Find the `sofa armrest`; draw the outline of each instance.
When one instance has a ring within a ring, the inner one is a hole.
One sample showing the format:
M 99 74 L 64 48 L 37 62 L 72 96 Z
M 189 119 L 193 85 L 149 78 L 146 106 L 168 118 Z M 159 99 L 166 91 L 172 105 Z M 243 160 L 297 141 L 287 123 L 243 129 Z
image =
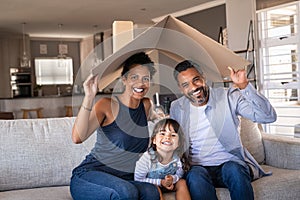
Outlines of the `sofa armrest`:
M 298 138 L 290 138 L 285 136 L 281 136 L 263 133 L 262 132 L 262 136 L 265 152 L 265 158 L 266 164 L 275 167 L 279 168 L 292 169 L 300 169 L 300 139 Z

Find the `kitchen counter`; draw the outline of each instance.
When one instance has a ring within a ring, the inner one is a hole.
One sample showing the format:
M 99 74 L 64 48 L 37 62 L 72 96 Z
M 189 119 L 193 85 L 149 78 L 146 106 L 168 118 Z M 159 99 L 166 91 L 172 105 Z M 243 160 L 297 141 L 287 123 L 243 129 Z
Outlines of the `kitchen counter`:
M 4 98 L 0 99 L 0 110 L 4 112 L 13 112 L 16 119 L 19 119 L 23 117 L 23 113 L 22 113 L 21 109 L 28 109 L 41 107 L 43 108 L 42 113 L 45 118 L 58 117 L 64 117 L 66 114 L 65 106 L 73 106 L 73 115 L 76 116 L 78 112 L 78 109 L 80 106 L 84 97 L 84 94 L 77 94 L 75 95 L 58 95 L 42 96 L 30 97 L 8 98 Z M 100 93 L 96 95 L 95 101 L 102 97 L 111 96 L 111 94 Z M 36 118 L 35 113 L 30 113 L 32 118 Z
M 84 96 L 84 94 L 83 93 L 79 93 L 77 94 L 66 94 L 56 95 L 58 94 L 50 95 L 37 96 L 27 97 L 0 97 L 0 102 L 1 100 L 14 99 L 26 99 L 31 98 L 29 99 L 36 98 L 54 98 L 65 97 L 80 96 Z M 97 95 L 106 96 L 110 96 L 113 94 L 111 93 L 98 92 Z M 112 93 L 115 94 L 121 94 L 119 93 Z

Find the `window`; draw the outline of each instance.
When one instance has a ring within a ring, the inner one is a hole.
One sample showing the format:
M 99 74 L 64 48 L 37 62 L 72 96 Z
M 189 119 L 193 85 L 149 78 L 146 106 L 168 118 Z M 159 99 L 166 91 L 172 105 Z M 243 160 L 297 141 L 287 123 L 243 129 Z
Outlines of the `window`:
M 48 85 L 67 84 L 73 84 L 73 62 L 72 58 L 35 58 L 35 66 L 36 84 L 39 85 Z
M 297 2 L 267 9 L 257 12 L 258 22 L 259 57 L 260 75 L 259 82 L 261 89 L 265 96 L 269 99 L 276 110 L 278 117 L 277 122 L 265 126 L 266 132 L 280 134 L 290 136 L 294 136 L 294 131 L 297 124 L 300 124 L 300 82 L 299 59 L 299 36 L 299 2 Z

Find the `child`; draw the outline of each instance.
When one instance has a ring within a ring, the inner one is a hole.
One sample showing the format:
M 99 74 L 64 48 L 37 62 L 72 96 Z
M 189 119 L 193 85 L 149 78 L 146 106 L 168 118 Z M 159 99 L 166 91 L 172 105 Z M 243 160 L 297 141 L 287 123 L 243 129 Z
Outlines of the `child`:
M 161 196 L 161 200 L 163 200 L 162 192 L 176 191 L 176 200 L 189 200 L 190 198 L 189 192 L 186 183 L 184 179 L 181 179 L 185 171 L 188 167 L 187 161 L 183 158 L 185 149 L 185 141 L 183 132 L 178 122 L 169 118 L 158 121 L 154 127 L 153 133 L 151 137 L 151 144 L 147 152 L 145 152 L 136 164 L 135 174 L 134 177 L 136 181 L 147 182 L 157 185 Z

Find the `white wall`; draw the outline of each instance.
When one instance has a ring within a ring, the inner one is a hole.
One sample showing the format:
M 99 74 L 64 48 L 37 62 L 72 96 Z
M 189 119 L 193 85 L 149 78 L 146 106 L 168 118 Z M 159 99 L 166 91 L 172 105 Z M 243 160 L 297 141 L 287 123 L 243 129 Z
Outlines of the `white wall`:
M 232 50 L 234 51 L 245 50 L 247 46 L 248 34 L 249 27 L 250 21 L 251 19 L 255 19 L 255 1 L 253 0 L 226 0 L 226 19 L 227 23 L 228 39 L 228 47 Z

